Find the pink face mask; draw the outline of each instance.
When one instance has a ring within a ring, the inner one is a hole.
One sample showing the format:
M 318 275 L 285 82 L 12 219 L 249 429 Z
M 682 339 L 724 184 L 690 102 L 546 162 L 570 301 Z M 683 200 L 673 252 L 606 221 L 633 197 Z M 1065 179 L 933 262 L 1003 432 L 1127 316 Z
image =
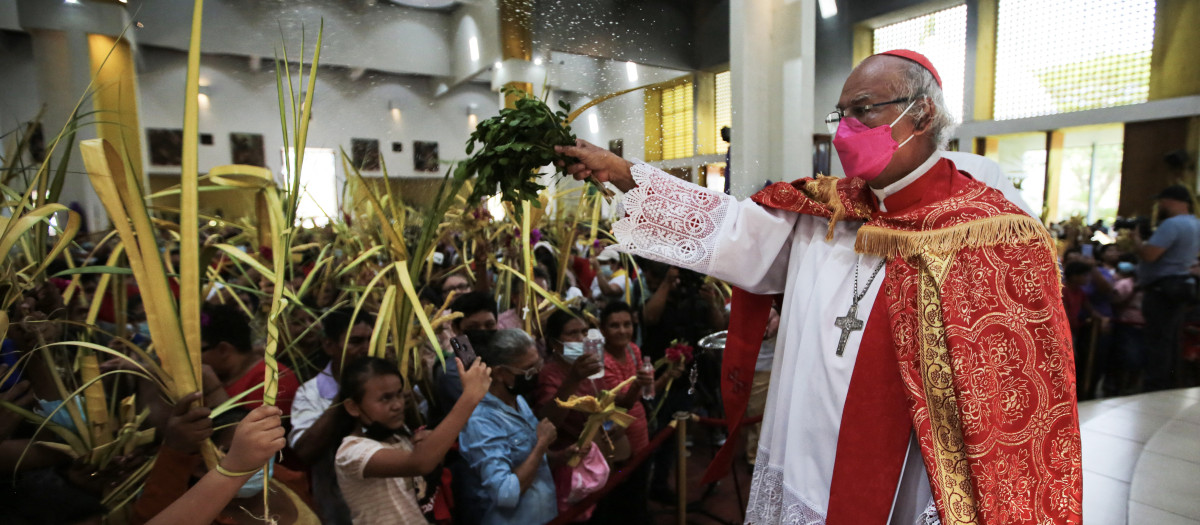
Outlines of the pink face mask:
M 869 181 L 877 177 L 890 162 L 896 150 L 911 140 L 912 136 L 898 144 L 892 137 L 892 128 L 915 103 L 914 99 L 893 123 L 870 128 L 855 118 L 842 118 L 832 142 L 836 150 L 847 177 L 857 177 Z

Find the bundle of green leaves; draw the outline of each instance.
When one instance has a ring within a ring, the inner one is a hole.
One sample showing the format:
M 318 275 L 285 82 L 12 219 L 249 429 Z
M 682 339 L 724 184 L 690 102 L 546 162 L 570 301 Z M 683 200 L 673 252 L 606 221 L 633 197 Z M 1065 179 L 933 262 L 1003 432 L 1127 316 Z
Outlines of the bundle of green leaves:
M 560 145 L 573 145 L 577 142 L 568 122 L 571 106 L 564 101 L 557 102 L 561 109 L 554 111 L 543 101 L 521 90 L 506 89 L 504 93 L 520 95 L 513 107 L 502 109 L 498 115 L 480 122 L 466 143 L 466 152 L 470 157 L 459 166 L 459 176 L 475 177 L 475 183 L 471 200 L 476 201 L 498 194 L 519 210 L 521 201 L 530 201 L 533 206 L 539 206 L 538 193 L 546 187 L 538 182 L 538 170 L 559 160 L 568 166 L 573 160 L 558 154 L 553 147 Z M 556 167 L 557 173 L 564 174 L 564 167 Z

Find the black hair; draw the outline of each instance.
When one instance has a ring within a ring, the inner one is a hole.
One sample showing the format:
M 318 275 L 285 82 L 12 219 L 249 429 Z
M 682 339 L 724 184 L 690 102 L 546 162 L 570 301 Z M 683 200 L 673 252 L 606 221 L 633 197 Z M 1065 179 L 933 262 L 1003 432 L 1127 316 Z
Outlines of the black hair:
M 1089 274 L 1092 270 L 1092 266 L 1088 263 L 1080 261 L 1074 261 L 1066 265 L 1064 269 L 1064 274 L 1068 279 L 1078 275 Z
M 483 292 L 470 292 L 456 297 L 449 307 L 452 312 L 461 312 L 465 318 L 483 311 L 491 312 L 494 316 L 498 313 L 496 303 L 490 294 Z
M 240 352 L 247 353 L 253 351 L 252 335 L 249 319 L 235 306 L 231 304 L 206 304 L 203 309 L 203 316 L 201 326 L 201 335 L 205 347 L 210 347 L 221 342 L 227 342 Z
M 466 330 L 464 334 L 475 351 L 477 355 L 481 355 L 482 353 L 486 352 L 492 337 L 498 330 L 483 330 L 477 329 L 475 330 Z
M 558 261 L 553 252 L 545 246 L 534 248 L 534 257 L 538 264 L 544 267 L 544 271 L 539 268 L 535 268 L 535 277 L 542 277 L 546 279 L 549 290 L 557 292 L 557 284 L 556 279 L 551 279 L 551 275 L 558 275 Z M 540 269 L 544 275 L 537 275 Z
M 403 380 L 403 376 L 395 363 L 386 359 L 370 356 L 363 356 L 349 363 L 343 368 L 338 397 L 339 401 L 353 400 L 357 403 L 361 402 L 365 393 L 365 385 L 370 378 L 380 376 L 395 375 Z
M 430 286 L 423 287 L 419 294 L 419 300 L 422 302 L 427 302 L 433 305 L 440 308 L 445 299 L 441 292 Z
M 359 311 L 357 317 L 354 317 L 354 307 L 344 307 L 330 312 L 322 319 L 323 336 L 328 339 L 335 340 L 343 339 L 346 333 L 352 329 L 351 320 L 353 317 L 356 324 L 366 324 L 373 327 L 376 323 L 376 319 L 374 315 L 365 311 Z
M 628 313 L 632 318 L 634 315 L 634 310 L 626 303 L 622 301 L 612 301 L 607 304 L 601 312 L 599 319 L 602 327 L 612 315 L 623 312 Z
M 359 421 L 344 408 L 344 402 L 351 399 L 356 403 L 361 403 L 365 395 L 365 387 L 368 381 L 374 377 L 393 375 L 400 378 L 403 384 L 404 378 L 395 362 L 382 358 L 370 356 L 364 356 L 346 364 L 342 371 L 337 402 L 343 406 L 339 418 L 337 435 L 344 437 L 350 434 L 360 425 Z
M 582 318 L 582 314 L 575 310 L 562 310 L 560 309 L 553 312 L 543 326 L 543 335 L 547 341 L 556 340 L 560 338 L 565 327 L 571 320 Z

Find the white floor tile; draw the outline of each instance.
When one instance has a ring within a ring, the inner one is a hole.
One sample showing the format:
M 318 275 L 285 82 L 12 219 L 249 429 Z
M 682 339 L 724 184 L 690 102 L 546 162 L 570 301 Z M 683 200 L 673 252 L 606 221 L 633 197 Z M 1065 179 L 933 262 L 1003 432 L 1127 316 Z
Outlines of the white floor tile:
M 1089 401 L 1087 402 L 1079 403 L 1078 408 L 1080 423 L 1082 424 L 1087 422 L 1093 418 L 1106 412 L 1112 408 L 1100 404 L 1099 402 L 1093 401 Z
M 1101 475 L 1091 473 L 1084 470 L 1084 488 L 1083 513 L 1084 523 L 1091 525 L 1124 525 L 1129 497 L 1130 484 Z
M 1170 391 L 1175 395 L 1192 399 L 1196 399 L 1200 400 L 1200 387 L 1192 387 L 1194 388 L 1181 389 Z
M 1194 462 L 1200 464 L 1200 425 L 1181 420 L 1175 420 L 1168 423 L 1149 440 L 1146 444 L 1145 450 L 1169 456 Z M 1200 477 L 1200 471 L 1196 474 Z M 1200 498 L 1200 493 L 1196 497 Z
M 1144 452 L 1136 467 L 1131 487 L 1131 500 L 1187 517 L 1193 519 L 1200 519 L 1200 464 L 1195 463 L 1152 452 Z
M 1140 503 L 1130 500 L 1128 512 L 1128 525 L 1200 525 L 1200 520 L 1195 520 Z
M 1082 430 L 1090 430 L 1143 443 L 1147 441 L 1164 425 L 1170 420 L 1169 416 L 1139 411 L 1129 408 L 1131 405 L 1126 404 L 1107 409 L 1104 413 L 1096 415 L 1087 421 L 1081 424 Z
M 1200 399 L 1194 399 L 1175 395 L 1172 390 L 1129 397 L 1130 402 L 1121 405 L 1121 409 L 1131 409 L 1141 412 L 1173 417 L 1182 411 L 1200 403 Z
M 1083 466 L 1085 472 L 1095 473 L 1127 483 L 1132 480 L 1135 467 L 1143 448 L 1142 443 L 1085 429 L 1081 434 L 1082 444 Z
M 1178 415 L 1175 417 L 1179 420 L 1185 421 L 1197 424 L 1200 424 L 1200 404 L 1196 404 L 1184 410 Z

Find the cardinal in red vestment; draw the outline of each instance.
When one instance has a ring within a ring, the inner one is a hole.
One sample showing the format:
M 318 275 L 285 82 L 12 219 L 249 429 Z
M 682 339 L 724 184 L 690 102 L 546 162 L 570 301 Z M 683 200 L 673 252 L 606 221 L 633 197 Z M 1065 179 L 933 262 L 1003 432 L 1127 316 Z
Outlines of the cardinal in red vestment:
M 820 177 L 776 184 L 743 201 L 684 182 L 645 164 L 628 162 L 585 142 L 558 151 L 580 161 L 567 168 L 578 179 L 593 176 L 624 191 L 625 217 L 613 227 L 622 250 L 712 275 L 737 286 L 721 379 L 727 415 L 734 431 L 744 411 L 757 353 L 773 297 L 783 294 L 781 321 L 746 523 L 865 524 L 956 524 L 1081 523 L 1082 506 L 1081 452 L 1070 329 L 1062 304 L 1054 242 L 1042 224 L 939 153 L 951 126 L 936 69 L 923 55 L 900 49 L 867 58 L 847 78 L 836 110 L 827 117 L 846 178 Z M 729 444 L 707 474 L 719 476 L 733 449 Z

